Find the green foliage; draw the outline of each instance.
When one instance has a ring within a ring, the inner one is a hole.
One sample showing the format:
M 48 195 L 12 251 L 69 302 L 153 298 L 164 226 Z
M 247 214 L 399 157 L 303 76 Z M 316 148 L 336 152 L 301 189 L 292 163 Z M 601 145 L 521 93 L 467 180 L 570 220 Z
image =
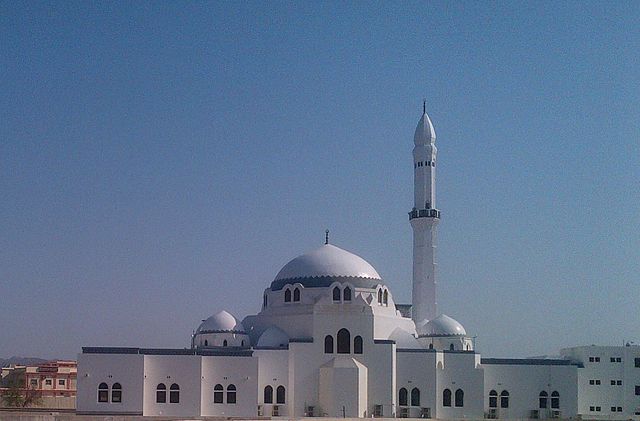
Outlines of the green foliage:
M 3 389 L 0 391 L 2 404 L 6 407 L 19 408 L 38 406 L 42 403 L 42 398 L 40 392 L 33 388 L 28 388 L 25 382 L 25 376 L 24 372 L 13 372 L 3 379 Z

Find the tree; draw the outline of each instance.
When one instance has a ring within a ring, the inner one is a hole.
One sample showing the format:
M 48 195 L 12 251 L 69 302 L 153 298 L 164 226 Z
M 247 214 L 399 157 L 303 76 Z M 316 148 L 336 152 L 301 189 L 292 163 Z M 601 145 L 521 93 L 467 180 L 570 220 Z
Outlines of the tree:
M 33 387 L 28 387 L 25 383 L 25 376 L 24 372 L 16 372 L 14 371 L 6 377 L 3 382 L 5 387 L 0 392 L 3 405 L 7 407 L 23 408 L 28 407 L 38 406 L 42 403 L 42 399 L 40 391 Z

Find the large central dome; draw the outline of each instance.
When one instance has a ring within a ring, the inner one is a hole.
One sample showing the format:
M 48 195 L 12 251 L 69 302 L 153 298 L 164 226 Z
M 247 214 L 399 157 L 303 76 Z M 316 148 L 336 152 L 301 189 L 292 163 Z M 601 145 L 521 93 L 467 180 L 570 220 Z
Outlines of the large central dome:
M 280 290 L 284 285 L 298 282 L 307 287 L 320 287 L 327 286 L 336 281 L 347 280 L 357 286 L 368 287 L 381 283 L 381 277 L 373 267 L 367 261 L 356 255 L 333 245 L 327 244 L 295 258 L 289 262 L 279 271 L 271 285 L 271 290 Z

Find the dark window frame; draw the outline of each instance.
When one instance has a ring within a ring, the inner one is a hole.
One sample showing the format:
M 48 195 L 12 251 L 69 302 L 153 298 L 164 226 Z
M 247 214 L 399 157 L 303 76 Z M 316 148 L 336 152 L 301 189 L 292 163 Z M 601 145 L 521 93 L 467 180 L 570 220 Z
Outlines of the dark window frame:
M 452 393 L 450 389 L 447 388 L 443 390 L 442 401 L 442 406 L 445 407 L 451 407 L 452 405 Z
M 109 401 L 109 387 L 107 383 L 101 382 L 103 383 L 100 383 L 97 390 L 98 390 L 98 403 L 108 403 Z
M 279 404 L 285 404 L 286 402 L 286 391 L 285 386 L 281 385 L 277 387 L 276 392 L 276 403 Z
M 169 391 L 169 403 L 173 404 L 174 403 L 180 403 L 180 388 L 178 384 L 174 383 L 170 386 Z
M 231 384 L 227 386 L 226 395 L 226 403 L 229 404 L 236 404 L 237 402 L 237 389 L 235 385 Z
M 336 353 L 341 354 L 351 354 L 351 335 L 348 329 L 342 328 L 337 332 L 336 341 L 337 342 L 336 349 Z
M 216 404 L 223 404 L 224 402 L 224 387 L 220 384 L 216 384 L 213 389 L 213 403 Z
M 111 390 L 111 402 L 114 403 L 121 403 L 122 401 L 122 387 L 120 383 L 117 382 L 112 385 Z
M 159 383 L 156 388 L 156 403 L 166 403 L 167 399 L 166 385 L 163 383 Z

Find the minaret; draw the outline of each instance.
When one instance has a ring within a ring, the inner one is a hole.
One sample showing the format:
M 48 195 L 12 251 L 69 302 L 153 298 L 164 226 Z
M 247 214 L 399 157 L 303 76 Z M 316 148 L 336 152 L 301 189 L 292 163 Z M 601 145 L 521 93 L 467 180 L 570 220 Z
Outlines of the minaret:
M 435 189 L 437 149 L 435 145 L 436 135 L 432 124 L 426 112 L 426 100 L 423 106 L 423 114 L 417 125 L 414 136 L 413 162 L 414 168 L 414 206 L 409 215 L 410 224 L 413 230 L 413 277 L 412 300 L 412 318 L 416 324 L 428 320 L 434 319 L 437 315 L 436 292 L 436 236 L 440 213 L 436 206 L 436 194 Z

